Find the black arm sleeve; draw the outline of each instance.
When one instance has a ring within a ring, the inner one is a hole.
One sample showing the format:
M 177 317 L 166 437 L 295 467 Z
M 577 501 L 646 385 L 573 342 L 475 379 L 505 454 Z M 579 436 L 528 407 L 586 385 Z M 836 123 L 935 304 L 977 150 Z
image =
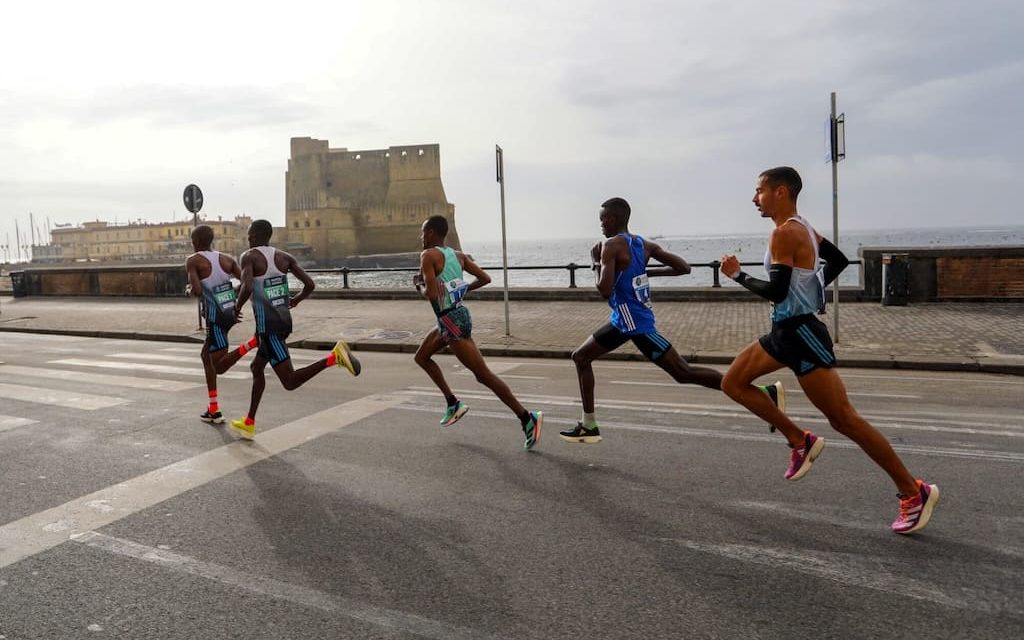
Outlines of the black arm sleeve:
M 737 283 L 756 294 L 774 303 L 782 302 L 788 294 L 792 273 L 792 266 L 777 264 L 771 264 L 769 271 L 769 280 L 765 281 L 751 277 L 743 271 L 735 278 Z
M 848 259 L 835 245 L 823 237 L 819 244 L 819 257 L 826 262 L 824 269 L 824 281 L 826 286 L 835 280 L 840 274 L 850 263 Z

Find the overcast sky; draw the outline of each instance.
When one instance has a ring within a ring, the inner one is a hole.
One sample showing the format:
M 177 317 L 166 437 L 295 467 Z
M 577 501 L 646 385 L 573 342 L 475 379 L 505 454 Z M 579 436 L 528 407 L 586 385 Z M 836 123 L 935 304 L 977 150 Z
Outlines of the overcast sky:
M 790 163 L 805 176 L 800 210 L 823 230 L 831 228 L 831 171 L 825 162 L 824 124 L 832 89 L 847 117 L 847 160 L 840 164 L 840 228 L 845 230 L 927 226 L 999 226 L 1022 222 L 1019 202 L 1024 99 L 1024 3 L 1019 0 L 840 1 L 752 0 L 592 1 L 379 0 L 359 2 L 220 3 L 176 2 L 15 3 L 6 7 L 0 50 L 0 244 L 34 211 L 38 226 L 95 219 L 164 221 L 185 215 L 180 193 L 189 181 L 206 192 L 205 214 L 229 216 L 243 213 L 284 223 L 284 172 L 293 135 L 329 139 L 332 147 L 366 149 L 405 144 L 440 142 L 444 184 L 465 241 L 492 239 L 499 233 L 499 204 L 492 152 L 497 141 L 505 148 L 510 237 L 594 237 L 599 204 L 612 195 L 624 196 L 634 205 L 633 229 L 650 234 L 724 234 L 765 230 L 749 200 L 756 174 L 765 167 Z

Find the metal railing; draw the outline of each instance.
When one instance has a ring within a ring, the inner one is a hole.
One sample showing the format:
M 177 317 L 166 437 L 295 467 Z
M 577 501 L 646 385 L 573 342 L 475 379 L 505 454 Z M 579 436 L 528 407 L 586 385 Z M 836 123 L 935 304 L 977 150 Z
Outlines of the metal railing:
M 346 267 L 323 269 L 307 269 L 307 273 L 341 274 L 343 283 L 343 289 L 351 289 L 349 274 L 386 273 L 399 273 L 404 272 L 413 274 L 419 271 L 419 267 Z M 508 271 L 545 270 L 567 270 L 569 274 L 569 288 L 577 289 L 576 271 L 581 270 L 591 271 L 591 266 L 572 263 L 565 265 L 545 265 L 509 266 Z M 691 268 L 709 268 L 713 270 L 713 281 L 712 288 L 721 288 L 720 268 L 721 264 L 718 260 L 704 263 L 690 263 Z M 741 266 L 761 266 L 762 262 L 740 262 Z M 502 270 L 501 266 L 495 267 L 481 267 L 486 271 L 498 272 Z M 861 265 L 861 260 L 851 260 L 850 265 Z

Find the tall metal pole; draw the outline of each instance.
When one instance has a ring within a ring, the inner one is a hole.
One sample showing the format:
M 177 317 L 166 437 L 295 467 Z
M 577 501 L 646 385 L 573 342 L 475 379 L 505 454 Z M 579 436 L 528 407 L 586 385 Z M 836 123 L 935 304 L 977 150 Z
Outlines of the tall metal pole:
M 508 270 L 506 227 L 506 212 L 505 191 L 503 161 L 503 151 L 501 147 L 496 144 L 496 154 L 497 180 L 500 186 L 501 216 L 502 250 L 503 278 L 503 288 L 505 323 L 505 336 L 510 337 L 509 294 Z
M 833 223 L 833 244 L 839 248 L 838 205 L 838 166 L 839 158 L 836 96 L 836 92 L 831 92 L 830 100 L 831 104 L 831 117 L 830 124 L 832 148 L 831 152 Z M 833 341 L 838 344 L 840 340 L 839 327 L 839 279 L 837 278 L 833 283 Z

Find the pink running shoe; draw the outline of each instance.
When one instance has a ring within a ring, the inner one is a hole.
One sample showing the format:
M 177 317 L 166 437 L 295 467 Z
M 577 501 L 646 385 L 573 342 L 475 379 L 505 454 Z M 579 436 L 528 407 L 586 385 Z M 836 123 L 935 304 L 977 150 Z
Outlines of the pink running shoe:
M 792 448 L 790 464 L 784 475 L 785 479 L 793 481 L 797 481 L 809 472 L 815 459 L 819 456 L 825 444 L 824 439 L 816 436 L 809 431 L 805 431 L 805 442 L 803 448 Z
M 940 494 L 938 486 L 933 484 L 928 484 L 920 480 L 916 480 L 920 491 L 915 495 L 908 497 L 900 496 L 900 508 L 898 516 L 891 526 L 893 532 L 899 534 L 911 534 L 924 528 L 929 521 L 935 506 L 939 500 Z

